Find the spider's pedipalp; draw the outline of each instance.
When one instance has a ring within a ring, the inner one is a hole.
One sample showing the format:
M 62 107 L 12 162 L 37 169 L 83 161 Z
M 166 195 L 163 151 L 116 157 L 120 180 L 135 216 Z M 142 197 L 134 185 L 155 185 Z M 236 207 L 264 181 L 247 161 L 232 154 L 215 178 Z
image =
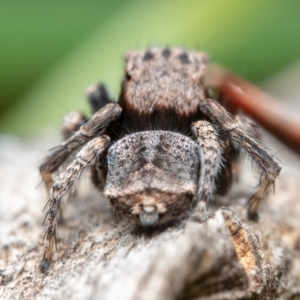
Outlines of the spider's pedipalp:
M 48 222 L 45 237 L 47 239 L 48 243 L 44 252 L 43 258 L 40 265 L 40 269 L 42 272 L 46 272 L 46 268 L 45 266 L 49 265 L 51 258 L 53 246 L 55 244 L 56 236 L 57 224 L 59 213 L 60 205 L 63 198 L 67 193 L 75 184 L 87 167 L 95 164 L 96 161 L 100 156 L 108 147 L 110 143 L 110 138 L 107 136 L 101 136 L 95 138 L 89 142 L 87 144 L 77 155 L 76 158 L 59 177 L 55 182 L 52 187 L 50 191 L 47 216 L 48 216 Z
M 262 172 L 261 178 L 258 190 L 249 200 L 248 217 L 253 220 L 257 219 L 257 213 L 256 211 L 260 201 L 267 193 L 270 187 L 274 185 L 274 181 L 280 173 L 281 167 L 272 156 L 268 154 L 266 150 L 252 138 L 248 136 L 245 132 L 240 129 L 231 116 L 217 101 L 210 99 L 206 99 L 200 103 L 200 110 L 210 119 L 216 127 L 218 131 L 222 132 L 228 136 L 228 137 L 236 146 L 245 150 L 260 168 Z
M 201 165 L 198 189 L 196 196 L 196 200 L 197 206 L 195 215 L 195 219 L 202 219 L 206 210 L 207 203 L 212 197 L 216 187 L 215 181 L 219 171 L 222 164 L 222 149 L 217 132 L 213 127 L 212 124 L 207 121 L 198 121 L 192 124 L 192 128 L 197 138 L 197 142 L 199 146 Z

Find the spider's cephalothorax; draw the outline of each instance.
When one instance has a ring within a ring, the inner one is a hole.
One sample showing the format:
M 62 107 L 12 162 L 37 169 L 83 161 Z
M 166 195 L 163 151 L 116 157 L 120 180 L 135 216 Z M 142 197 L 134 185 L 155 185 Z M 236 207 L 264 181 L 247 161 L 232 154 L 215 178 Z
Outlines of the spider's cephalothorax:
M 66 141 L 46 159 L 40 168 L 41 175 L 49 191 L 48 222 L 45 237 L 48 242 L 40 267 L 43 272 L 48 269 L 54 244 L 61 201 L 87 167 L 91 166 L 93 183 L 102 190 L 116 211 L 127 218 L 145 226 L 152 226 L 171 221 L 191 212 L 195 219 L 201 219 L 205 213 L 207 203 L 214 193 L 224 194 L 230 187 L 239 150 L 244 149 L 261 169 L 259 188 L 249 200 L 248 216 L 252 219 L 256 217 L 257 206 L 273 184 L 281 168 L 256 140 L 257 136 L 254 126 L 247 119 L 238 117 L 233 110 L 229 112 L 222 103 L 222 95 L 217 99 L 209 99 L 209 92 L 203 83 L 203 77 L 207 63 L 207 56 L 202 53 L 189 52 L 181 48 L 161 48 L 157 47 L 142 51 L 131 51 L 126 54 L 125 74 L 119 100 L 115 104 L 109 97 L 103 85 L 92 86 L 86 91 L 93 110 L 93 116 L 89 119 L 77 112 L 69 113 L 64 122 L 63 131 Z M 53 183 L 52 174 L 77 150 L 77 156 Z

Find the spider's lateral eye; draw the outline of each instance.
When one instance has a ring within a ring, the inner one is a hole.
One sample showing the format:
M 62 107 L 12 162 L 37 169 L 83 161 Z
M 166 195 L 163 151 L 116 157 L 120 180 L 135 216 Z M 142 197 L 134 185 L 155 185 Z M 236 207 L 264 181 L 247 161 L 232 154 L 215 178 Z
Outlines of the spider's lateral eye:
M 127 81 L 128 79 L 128 81 L 132 79 L 132 76 L 130 72 L 126 72 L 126 74 L 125 75 Z
M 183 53 L 178 56 L 178 57 L 182 64 L 188 64 L 190 63 L 188 55 L 186 52 L 183 52 Z

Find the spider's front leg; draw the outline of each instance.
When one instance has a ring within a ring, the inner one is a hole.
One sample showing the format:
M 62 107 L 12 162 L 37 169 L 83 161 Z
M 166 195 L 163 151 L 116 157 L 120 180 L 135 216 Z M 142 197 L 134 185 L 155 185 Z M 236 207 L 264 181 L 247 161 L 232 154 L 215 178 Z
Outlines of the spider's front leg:
M 246 150 L 251 157 L 260 168 L 262 172 L 258 190 L 249 200 L 248 215 L 249 219 L 256 220 L 257 218 L 257 208 L 261 200 L 267 193 L 274 184 L 275 180 L 280 173 L 281 167 L 272 156 L 270 156 L 264 148 L 240 129 L 228 112 L 216 101 L 211 99 L 206 99 L 201 102 L 200 107 L 201 111 L 212 121 L 217 130 L 226 134 L 231 141 L 238 147 Z
M 192 124 L 192 129 L 197 138 L 197 143 L 199 144 L 199 148 L 201 163 L 200 176 L 198 186 L 198 190 L 196 196 L 196 211 L 192 218 L 197 221 L 201 221 L 205 216 L 206 209 L 207 203 L 212 197 L 216 187 L 215 181 L 221 166 L 222 162 L 222 148 L 216 131 L 213 127 L 212 124 L 206 121 L 198 121 Z
M 79 128 L 87 122 L 87 119 L 81 112 L 77 111 L 73 111 L 69 113 L 63 118 L 62 127 L 62 133 L 64 140 L 66 140 L 70 138 L 75 132 L 79 130 Z
M 108 104 L 113 102 L 109 96 L 107 91 L 105 85 L 100 83 L 89 86 L 86 90 L 85 93 L 90 105 L 92 113 L 93 114 L 104 107 Z M 88 118 L 78 111 L 72 111 L 64 117 L 62 127 L 62 133 L 65 141 L 69 138 L 83 125 L 88 121 Z
M 45 219 L 48 218 L 48 223 L 44 238 L 47 238 L 48 243 L 44 252 L 43 258 L 40 264 L 40 269 L 42 273 L 46 272 L 50 265 L 51 258 L 54 244 L 56 244 L 56 233 L 60 206 L 63 198 L 74 185 L 81 175 L 86 169 L 89 166 L 94 165 L 101 155 L 108 147 L 110 143 L 110 138 L 104 135 L 103 136 L 97 137 L 92 140 L 77 154 L 76 158 L 67 168 L 64 172 L 62 172 L 51 188 L 48 203 L 48 210 Z
M 55 151 L 50 155 L 40 167 L 40 173 L 43 180 L 48 190 L 50 190 L 53 182 L 52 179 L 52 174 L 64 163 L 71 153 L 95 137 L 102 135 L 110 123 L 118 118 L 121 113 L 121 109 L 119 105 L 111 103 L 107 105 L 95 113 L 89 121 L 79 128 L 79 130 L 74 134 L 66 141 Z
M 109 103 L 113 103 L 113 101 L 110 97 L 104 84 L 100 83 L 96 84 L 94 84 L 89 86 L 86 90 L 85 92 L 90 104 L 92 111 L 93 114 L 104 107 Z

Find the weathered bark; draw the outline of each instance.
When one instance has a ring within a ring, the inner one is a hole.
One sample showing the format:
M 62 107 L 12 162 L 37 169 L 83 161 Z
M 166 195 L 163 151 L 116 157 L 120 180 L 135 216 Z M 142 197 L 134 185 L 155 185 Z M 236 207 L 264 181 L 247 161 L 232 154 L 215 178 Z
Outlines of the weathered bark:
M 181 221 L 169 227 L 146 232 L 123 220 L 119 220 L 111 213 L 108 201 L 89 185 L 89 179 L 84 177 L 74 197 L 64 210 L 64 223 L 60 226 L 58 248 L 49 271 L 45 275 L 38 272 L 38 265 L 44 248 L 41 244 L 42 234 L 43 206 L 46 200 L 46 194 L 42 185 L 38 186 L 40 181 L 37 170 L 38 165 L 44 155 L 38 148 L 47 149 L 48 145 L 40 142 L 25 144 L 15 140 L 1 138 L 0 144 L 0 232 L 1 236 L 0 271 L 0 299 L 165 299 L 300 299 L 300 187 L 294 174 L 284 171 L 277 183 L 275 195 L 271 195 L 260 207 L 260 219 L 258 223 L 247 222 L 245 204 L 255 184 L 248 182 L 249 175 L 248 170 L 243 176 L 246 180 L 237 182 L 229 195 L 216 201 L 210 208 L 214 213 L 202 224 L 189 221 Z

